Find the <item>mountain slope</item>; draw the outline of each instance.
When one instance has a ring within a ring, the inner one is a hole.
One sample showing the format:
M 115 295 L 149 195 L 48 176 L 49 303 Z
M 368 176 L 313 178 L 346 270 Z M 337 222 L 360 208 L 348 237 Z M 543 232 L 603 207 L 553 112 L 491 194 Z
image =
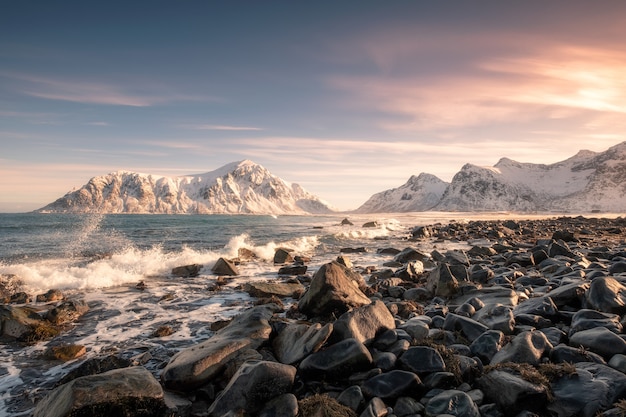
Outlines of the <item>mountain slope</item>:
M 435 209 L 445 211 L 489 211 L 500 210 L 523 211 L 554 211 L 563 212 L 574 211 L 583 212 L 595 210 L 618 212 L 623 211 L 626 206 L 626 141 L 600 153 L 582 151 L 567 160 L 550 165 L 526 163 L 521 163 L 505 158 L 501 159 L 494 167 L 482 167 L 466 164 L 455 176 Z
M 168 177 L 124 171 L 120 171 L 93 178 L 85 185 L 78 190 L 69 193 L 37 211 L 41 212 L 108 213 L 237 214 L 317 214 L 333 212 L 328 204 L 306 191 L 298 185 L 287 182 L 273 175 L 263 167 L 248 160 L 244 160 L 226 165 L 214 171 L 203 174 L 177 177 Z
M 355 211 L 358 213 L 410 212 L 426 211 L 434 207 L 440 200 L 448 184 L 435 176 L 430 174 L 422 173 L 417 176 L 411 176 L 407 182 L 400 187 L 388 190 L 375 194 Z

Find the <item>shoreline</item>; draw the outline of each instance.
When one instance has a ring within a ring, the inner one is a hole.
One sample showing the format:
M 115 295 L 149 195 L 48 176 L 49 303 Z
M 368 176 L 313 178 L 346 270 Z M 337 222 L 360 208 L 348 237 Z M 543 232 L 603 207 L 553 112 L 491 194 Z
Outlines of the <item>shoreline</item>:
M 266 337 L 244 356 L 263 375 L 275 362 L 295 369 L 280 367 L 288 382 L 293 370 L 294 378 L 280 393 L 265 394 L 262 406 L 247 404 L 251 415 L 256 415 L 274 399 L 284 408 L 295 403 L 306 410 L 305 400 L 314 394 L 326 393 L 331 400 L 352 404 L 346 398 L 360 390 L 361 398 L 353 411 L 362 416 L 390 407 L 399 415 L 396 409 L 411 406 L 414 414 L 431 415 L 436 405 L 452 398 L 466 405 L 462 415 L 507 413 L 507 408 L 520 412 L 531 406 L 518 401 L 505 404 L 490 392 L 485 381 L 503 377 L 497 384 L 520 383 L 535 396 L 540 407 L 529 411 L 565 415 L 562 388 L 570 395 L 575 388 L 567 384 L 573 375 L 612 387 L 615 398 L 601 398 L 601 406 L 593 413 L 607 410 L 626 393 L 625 354 L 618 341 L 599 328 L 607 329 L 622 341 L 621 315 L 626 312 L 619 306 L 608 306 L 592 289 L 604 282 L 606 288 L 617 288 L 611 297 L 619 299 L 626 274 L 612 269 L 626 254 L 626 219 L 562 217 L 556 218 L 453 221 L 412 228 L 406 237 L 406 248 L 428 240 L 434 251 L 398 257 L 405 248 L 399 246 L 378 269 L 369 270 L 363 266 L 342 269 L 351 283 L 355 272 L 363 279 L 359 290 L 369 301 L 365 302 L 359 294 L 349 294 L 361 300 L 347 305 L 334 303 L 329 311 L 310 311 L 301 305 L 304 296 L 276 309 L 265 304 L 251 308 L 264 310 L 269 328 L 263 327 Z M 217 413 L 216 408 L 236 385 L 237 370 L 245 361 L 228 358 L 213 361 L 219 370 L 207 380 L 188 384 L 163 376 L 172 366 L 172 355 L 154 349 L 151 355 L 159 361 L 152 374 L 167 391 L 156 396 L 152 408 L 185 416 Z M 319 271 L 337 258 L 320 260 L 322 265 L 314 274 L 278 279 L 278 283 L 300 283 L 310 292 L 314 282 L 325 279 Z M 276 345 L 281 338 L 290 340 L 286 345 L 292 349 L 314 338 L 314 348 L 293 362 L 285 359 L 285 348 Z M 340 342 L 356 362 L 336 364 L 342 371 L 332 368 L 320 369 L 316 361 L 342 361 L 341 357 L 329 356 Z M 577 312 L 591 310 L 602 315 L 588 328 L 571 332 Z M 568 368 L 553 355 L 574 355 L 572 343 L 584 347 L 577 359 L 587 354 L 596 362 L 580 361 Z M 617 349 L 607 353 L 584 337 L 586 331 L 600 332 Z M 523 376 L 541 371 L 541 365 L 553 365 L 552 380 L 540 382 Z M 472 249 L 440 252 L 437 248 L 445 243 L 464 242 Z M 425 357 L 439 364 L 428 370 L 418 369 Z M 174 407 L 161 397 L 173 395 L 172 385 L 180 404 Z M 224 339 L 228 331 L 215 330 L 201 345 L 217 337 Z M 614 379 L 613 386 L 596 375 L 603 373 Z M 37 405 L 43 401 L 45 389 L 36 393 Z M 236 327 L 232 323 L 223 328 L 233 333 Z M 372 310 L 379 319 L 367 322 Z M 460 374 L 453 370 L 457 361 L 461 363 Z M 312 323 L 304 330 L 298 320 Z M 370 329 L 377 329 L 369 337 L 361 338 Z M 392 393 L 384 391 L 389 385 L 396 386 Z M 320 295 L 313 304 L 324 304 Z M 283 303 L 275 294 L 271 301 Z M 438 410 L 452 415 L 454 410 Z M 524 361 L 509 360 L 524 356 Z M 76 326 L 83 326 L 79 317 Z M 617 260 L 602 258 L 610 255 Z

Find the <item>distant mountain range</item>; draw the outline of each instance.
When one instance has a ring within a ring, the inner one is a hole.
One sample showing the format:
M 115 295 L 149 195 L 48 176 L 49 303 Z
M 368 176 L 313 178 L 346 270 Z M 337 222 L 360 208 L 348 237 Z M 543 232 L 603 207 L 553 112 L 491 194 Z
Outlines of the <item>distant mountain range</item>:
M 549 211 L 560 212 L 626 212 L 626 141 L 601 152 L 581 151 L 567 160 L 549 165 L 517 162 L 503 157 L 494 167 L 482 167 L 467 163 L 448 183 L 428 174 L 413 175 L 406 184 L 374 195 L 355 211 L 359 213 L 424 211 L 502 211 L 535 212 Z
M 589 212 L 624 212 L 626 208 L 626 141 L 601 152 L 581 151 L 567 160 L 549 165 L 517 162 L 503 157 L 494 167 L 482 167 L 467 163 L 448 183 L 431 174 L 423 173 L 412 177 L 402 186 L 375 194 L 354 212 L 359 213 L 442 211 Z M 92 178 L 87 184 L 37 211 L 41 212 L 100 213 L 247 214 L 326 214 L 334 211 L 330 205 L 301 187 L 273 175 L 265 168 L 249 160 L 227 164 L 214 171 L 203 174 L 177 177 L 168 177 L 124 171 L 120 171 Z
M 167 177 L 124 171 L 120 171 L 92 178 L 88 183 L 79 189 L 68 193 L 54 202 L 38 210 L 39 212 L 90 213 L 147 213 L 180 214 L 321 214 L 333 212 L 332 208 L 325 202 L 304 190 L 301 186 L 287 182 L 273 175 L 266 168 L 247 160 L 226 165 L 214 171 L 203 174 L 177 177 Z

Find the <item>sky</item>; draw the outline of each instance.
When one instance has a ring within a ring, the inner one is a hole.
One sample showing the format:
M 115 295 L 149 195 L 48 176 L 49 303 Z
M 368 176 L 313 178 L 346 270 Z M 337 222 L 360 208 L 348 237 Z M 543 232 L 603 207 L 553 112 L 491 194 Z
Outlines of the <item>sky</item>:
M 287 181 L 297 183 L 343 211 L 359 207 L 374 193 L 403 185 L 411 175 L 428 172 L 448 182 L 465 163 L 491 167 L 503 156 L 517 161 L 549 164 L 565 160 L 583 149 L 600 152 L 626 139 L 626 2 L 564 0 L 509 2 L 486 0 L 414 1 L 159 1 L 19 1 L 0 1 L 0 212 L 22 212 L 38 209 L 94 178 L 120 169 L 173 177 L 207 172 L 234 161 L 250 159 Z

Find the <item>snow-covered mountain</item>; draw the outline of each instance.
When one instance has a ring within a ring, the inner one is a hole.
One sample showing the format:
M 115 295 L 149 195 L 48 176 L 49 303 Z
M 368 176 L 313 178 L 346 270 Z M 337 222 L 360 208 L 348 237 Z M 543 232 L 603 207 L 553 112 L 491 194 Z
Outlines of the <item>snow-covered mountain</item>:
M 371 197 L 360 207 L 355 211 L 358 213 L 413 212 L 430 210 L 439 203 L 443 194 L 448 186 L 448 183 L 431 174 L 422 173 L 417 176 L 411 176 L 407 182 L 402 186 L 375 194 Z
M 214 171 L 203 174 L 177 177 L 168 177 L 124 171 L 120 171 L 93 178 L 80 189 L 68 193 L 54 202 L 38 210 L 39 212 L 108 213 L 251 214 L 317 214 L 328 213 L 333 211 L 327 203 L 304 190 L 301 186 L 287 182 L 271 174 L 266 168 L 247 160 L 226 165 Z
M 429 210 L 446 211 L 514 211 L 525 212 L 544 211 L 567 212 L 590 212 L 595 210 L 605 212 L 623 212 L 626 208 L 626 142 L 622 142 L 602 152 L 581 151 L 567 160 L 552 164 L 520 163 L 504 157 L 494 167 L 482 167 L 471 164 L 464 165 L 441 194 L 438 202 L 433 204 L 422 191 L 414 194 L 410 200 L 424 199 L 422 206 L 419 201 L 406 202 L 409 195 L 403 191 L 411 188 L 410 184 L 415 177 L 401 187 L 376 194 L 357 210 L 361 212 L 375 212 L 383 210 L 389 212 L 400 212 Z

